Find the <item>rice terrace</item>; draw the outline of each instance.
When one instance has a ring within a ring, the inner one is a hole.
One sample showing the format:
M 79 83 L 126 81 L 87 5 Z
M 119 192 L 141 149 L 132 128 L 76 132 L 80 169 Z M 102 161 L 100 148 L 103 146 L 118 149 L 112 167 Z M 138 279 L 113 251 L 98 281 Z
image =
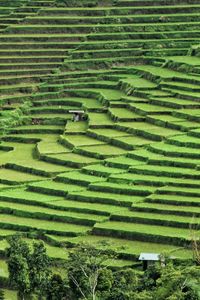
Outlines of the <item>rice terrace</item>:
M 17 300 L 17 292 L 7 287 L 8 274 L 5 255 L 9 236 L 20 234 L 29 245 L 33 239 L 43 240 L 51 261 L 63 264 L 72 249 L 81 243 L 87 243 L 102 251 L 111 250 L 116 256 L 110 264 L 113 269 L 133 268 L 138 273 L 142 272 L 142 262 L 138 260 L 140 253 L 167 253 L 180 263 L 193 260 L 192 241 L 197 246 L 199 240 L 200 204 L 200 0 L 9 0 L 0 0 L 0 219 L 0 282 L 4 282 L 5 300 Z

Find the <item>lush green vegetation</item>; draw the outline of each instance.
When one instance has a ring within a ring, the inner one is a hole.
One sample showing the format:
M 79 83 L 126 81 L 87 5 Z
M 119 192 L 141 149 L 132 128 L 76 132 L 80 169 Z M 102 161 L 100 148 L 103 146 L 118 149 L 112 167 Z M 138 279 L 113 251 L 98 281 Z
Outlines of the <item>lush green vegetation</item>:
M 184 260 L 189 265 L 192 258 L 192 244 L 198 248 L 200 193 L 200 103 L 200 53 L 199 42 L 200 6 L 197 0 L 84 0 L 80 1 L 56 0 L 28 0 L 0 1 L 0 196 L 0 252 L 2 259 L 0 266 L 0 277 L 5 288 L 7 275 L 4 252 L 5 238 L 17 232 L 22 234 L 24 238 L 41 238 L 47 242 L 46 246 L 48 255 L 62 261 L 67 260 L 62 245 L 68 250 L 83 241 L 93 242 L 95 249 L 109 251 L 117 255 L 112 265 L 115 270 L 128 266 L 138 269 L 138 255 L 142 252 L 173 253 L 179 263 Z M 174 294 L 165 294 L 162 284 L 166 281 L 164 270 L 154 285 L 160 291 L 150 293 L 149 286 L 142 295 L 140 284 L 134 283 L 135 290 L 122 295 L 116 291 L 119 278 L 106 274 L 111 280 L 106 287 L 113 285 L 112 292 L 102 288 L 99 299 L 167 299 L 172 300 L 193 299 L 188 290 L 174 290 Z M 70 111 L 84 111 L 83 119 L 73 123 L 73 115 Z M 63 284 L 62 278 L 54 276 L 50 279 L 52 287 Z M 5 289 L 5 297 L 15 299 L 15 291 Z M 91 299 L 87 284 L 81 298 Z M 20 263 L 25 272 L 29 271 L 22 257 Z M 166 282 L 168 292 L 173 288 Z M 173 266 L 165 270 L 173 273 Z M 97 244 L 107 240 L 103 247 Z M 58 300 L 50 294 L 48 299 Z M 77 292 L 73 299 L 80 296 Z M 180 271 L 182 277 L 185 271 Z
M 127 261 L 120 260 L 116 261 L 117 256 L 110 250 L 103 250 L 104 241 L 95 246 L 85 243 L 78 244 L 74 249 L 65 254 L 65 262 L 56 262 L 56 257 L 48 257 L 49 250 L 42 241 L 36 242 L 26 241 L 18 236 L 14 236 L 8 239 L 5 251 L 6 260 L 0 260 L 1 269 L 5 272 L 1 274 L 1 280 L 7 281 L 10 288 L 15 289 L 15 293 L 10 291 L 13 295 L 12 299 L 16 299 L 16 293 L 20 299 L 55 299 L 63 300 L 88 299 L 95 300 L 100 299 L 104 300 L 125 299 L 129 300 L 136 299 L 150 300 L 153 299 L 161 300 L 168 299 L 185 300 L 190 299 L 199 300 L 199 267 L 191 264 L 186 266 L 184 264 L 178 266 L 162 254 L 157 262 L 144 271 L 144 272 L 133 270 Z M 6 290 L 1 290 L 1 299 L 8 296 Z

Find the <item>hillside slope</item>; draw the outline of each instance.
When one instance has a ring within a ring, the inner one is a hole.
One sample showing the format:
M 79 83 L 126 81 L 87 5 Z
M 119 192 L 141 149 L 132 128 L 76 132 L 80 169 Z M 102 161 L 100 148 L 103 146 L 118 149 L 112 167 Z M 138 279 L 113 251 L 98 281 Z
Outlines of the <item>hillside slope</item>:
M 1 112 L 0 127 L 1 131 L 0 156 L 0 235 L 4 237 L 16 231 L 24 232 L 28 236 L 34 232 L 49 242 L 58 245 L 64 242 L 69 246 L 85 240 L 94 243 L 109 241 L 103 245 L 119 253 L 119 258 L 127 261 L 135 259 L 141 251 L 156 252 L 173 251 L 175 256 L 182 258 L 191 257 L 189 246 L 191 242 L 190 223 L 198 227 L 200 212 L 200 122 L 200 51 L 198 46 L 200 34 L 199 17 L 200 6 L 197 1 L 148 0 L 88 1 L 77 3 L 52 0 L 17 0 L 9 2 L 0 1 L 0 94 Z M 72 122 L 71 110 L 85 110 L 85 118 L 78 122 Z

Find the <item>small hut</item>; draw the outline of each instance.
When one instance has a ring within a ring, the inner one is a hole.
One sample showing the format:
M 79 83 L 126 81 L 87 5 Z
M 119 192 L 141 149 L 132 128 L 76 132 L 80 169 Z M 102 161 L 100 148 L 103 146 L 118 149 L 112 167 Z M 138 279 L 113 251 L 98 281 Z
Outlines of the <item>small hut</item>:
M 161 259 L 161 255 L 156 253 L 141 253 L 139 257 L 139 260 L 142 261 L 143 265 L 143 269 L 144 271 L 151 265 L 155 264 L 155 262 L 162 261 Z
M 85 111 L 83 110 L 69 110 L 69 113 L 73 114 L 73 120 L 72 118 L 73 122 L 77 122 L 83 120 L 83 115 L 84 117 Z

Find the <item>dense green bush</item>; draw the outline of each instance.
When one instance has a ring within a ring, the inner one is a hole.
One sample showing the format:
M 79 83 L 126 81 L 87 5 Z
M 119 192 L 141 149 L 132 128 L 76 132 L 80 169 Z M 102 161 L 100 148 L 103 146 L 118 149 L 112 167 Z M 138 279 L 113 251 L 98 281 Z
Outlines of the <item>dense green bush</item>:
M 82 7 L 80 6 L 89 7 L 93 7 L 97 5 L 98 4 L 98 0 L 77 0 L 79 1 L 75 0 L 57 0 L 57 1 L 56 5 L 58 6 L 75 7 Z

